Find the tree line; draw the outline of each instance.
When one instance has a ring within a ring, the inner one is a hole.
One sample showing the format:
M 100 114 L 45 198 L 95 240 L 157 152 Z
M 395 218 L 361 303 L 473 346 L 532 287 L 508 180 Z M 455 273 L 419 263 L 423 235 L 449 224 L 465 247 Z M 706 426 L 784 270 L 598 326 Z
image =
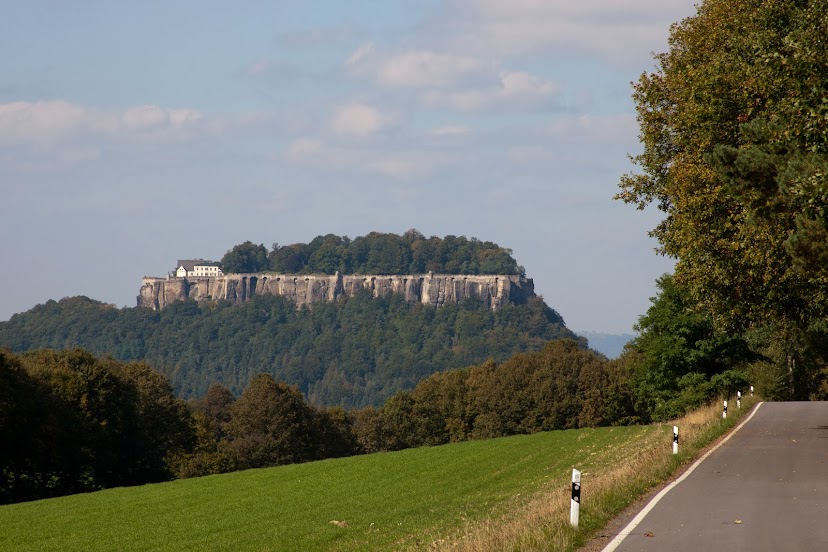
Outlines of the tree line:
M 382 275 L 435 273 L 458 274 L 492 274 L 525 275 L 525 269 L 517 264 L 510 249 L 503 248 L 492 242 L 452 235 L 442 238 L 435 236 L 428 238 L 413 228 L 402 235 L 374 232 L 353 239 L 332 234 L 318 236 L 309 243 L 299 243 L 288 245 L 273 244 L 269 253 L 263 244 L 257 245 L 249 241 L 237 245 L 226 252 L 221 261 L 223 273 L 249 273 L 270 271 L 293 274 L 377 274 Z
M 671 298 L 651 308 L 642 338 L 614 361 L 584 347 L 584 342 L 565 338 L 549 342 L 539 351 L 518 354 L 499 363 L 490 361 L 429 375 L 410 390 L 397 392 L 379 406 L 347 409 L 312 404 L 297 386 L 275 380 L 268 372 L 255 375 L 238 397 L 222 384 L 212 384 L 204 396 L 186 401 L 176 398 L 167 379 L 144 362 L 121 362 L 108 357 L 96 357 L 82 349 L 29 351 L 20 355 L 0 349 L 0 504 L 107 488 L 377 452 L 553 430 L 649 422 L 679 415 L 715 397 L 747 390 L 750 373 L 717 362 L 718 358 L 704 340 L 696 341 L 695 359 L 683 366 L 657 366 L 669 347 L 651 344 L 686 334 L 659 326 L 657 309 L 674 304 Z M 698 320 L 683 320 L 678 326 L 699 329 Z M 693 349 L 685 347 L 674 358 Z
M 220 384 L 212 386 L 205 397 L 191 402 L 198 431 L 198 444 L 183 466 L 181 475 L 189 476 L 318 459 L 394 450 L 542 431 L 624 423 L 635 420 L 629 395 L 621 374 L 610 368 L 611 362 L 573 340 L 557 340 L 546 345 L 541 351 L 518 355 L 500 364 L 490 361 L 477 365 L 435 374 L 423 380 L 413 390 L 396 393 L 381 406 L 347 411 L 338 407 L 314 407 L 306 403 L 297 389 L 275 381 L 267 374 L 257 375 L 238 399 Z
M 0 349 L 0 503 L 5 503 L 44 498 L 119 486 L 166 480 L 177 473 L 175 459 L 196 444 L 187 403 L 174 397 L 167 379 L 143 362 L 119 362 L 109 358 L 98 358 L 80 349 L 64 351 L 41 350 L 19 355 Z

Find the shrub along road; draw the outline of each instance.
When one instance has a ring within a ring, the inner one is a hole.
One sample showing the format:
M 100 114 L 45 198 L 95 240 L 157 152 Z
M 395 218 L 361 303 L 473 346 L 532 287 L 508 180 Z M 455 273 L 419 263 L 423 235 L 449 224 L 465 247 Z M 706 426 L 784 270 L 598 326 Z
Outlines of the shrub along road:
M 753 552 L 787 550 L 824 550 L 828 549 L 828 462 L 828 402 L 790 402 L 786 403 L 764 403 L 750 420 L 725 443 L 705 460 L 685 479 L 666 494 L 614 550 L 618 552 L 647 551 L 749 550 Z

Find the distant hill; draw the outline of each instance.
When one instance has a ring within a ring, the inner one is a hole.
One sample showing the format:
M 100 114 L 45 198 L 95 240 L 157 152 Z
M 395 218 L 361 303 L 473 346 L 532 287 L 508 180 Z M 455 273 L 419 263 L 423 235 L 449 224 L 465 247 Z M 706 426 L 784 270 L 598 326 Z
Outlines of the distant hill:
M 117 308 L 82 296 L 50 301 L 0 323 L 0 345 L 17 353 L 40 348 L 62 349 L 80 347 L 99 355 L 109 355 L 120 360 L 144 360 L 168 376 L 177 394 L 185 398 L 203 396 L 212 383 L 222 383 L 238 396 L 256 373 L 267 372 L 280 381 L 297 385 L 313 404 L 352 407 L 379 405 L 398 391 L 412 389 L 422 379 L 436 372 L 482 363 L 489 359 L 500 362 L 518 353 L 540 350 L 548 341 L 563 338 L 577 339 L 560 317 L 537 296 L 520 305 L 507 304 L 493 312 L 482 301 L 466 301 L 458 305 L 435 306 L 407 303 L 401 293 L 376 298 L 367 290 L 355 296 L 299 308 L 288 299 L 268 294 L 235 306 L 226 301 L 200 303 L 190 300 L 176 302 L 159 312 L 144 308 Z
M 578 331 L 577 334 L 584 337 L 588 340 L 590 348 L 603 354 L 610 359 L 618 358 L 621 354 L 625 345 L 636 337 L 634 334 L 614 334 L 590 331 Z
M 177 395 L 186 398 L 204 396 L 212 383 L 220 383 L 239 396 L 254 375 L 264 372 L 299 389 L 313 404 L 353 408 L 380 404 L 399 391 L 413 389 L 419 381 L 433 373 L 492 361 L 501 362 L 519 353 L 541 350 L 548 341 L 564 338 L 577 339 L 554 310 L 533 293 L 531 282 L 507 248 L 471 237 L 426 237 L 414 229 L 402 235 L 373 233 L 353 239 L 334 235 L 318 236 L 308 244 L 274 245 L 269 254 L 263 245 L 245 242 L 230 249 L 220 261 L 224 274 L 262 274 L 262 281 L 273 273 L 294 273 L 296 281 L 322 281 L 313 274 L 334 274 L 335 285 L 322 303 L 308 300 L 309 288 L 290 297 L 275 292 L 258 294 L 259 278 L 243 278 L 242 303 L 201 289 L 200 280 L 216 281 L 220 278 L 201 277 L 193 293 L 185 289 L 166 308 L 115 308 L 84 296 L 47 302 L 0 324 L 0 345 L 18 353 L 41 348 L 63 349 L 80 347 L 98 355 L 109 355 L 119 360 L 144 360 L 168 376 Z M 393 274 L 426 274 L 422 280 L 380 291 L 380 284 L 394 281 Z M 383 279 L 353 277 L 346 281 L 340 274 L 389 275 Z M 347 287 L 350 281 L 352 289 L 337 295 L 337 286 Z M 508 275 L 487 278 L 495 282 L 484 286 L 487 274 Z M 212 297 L 210 301 L 195 301 L 203 295 Z M 445 277 L 431 275 L 441 270 Z

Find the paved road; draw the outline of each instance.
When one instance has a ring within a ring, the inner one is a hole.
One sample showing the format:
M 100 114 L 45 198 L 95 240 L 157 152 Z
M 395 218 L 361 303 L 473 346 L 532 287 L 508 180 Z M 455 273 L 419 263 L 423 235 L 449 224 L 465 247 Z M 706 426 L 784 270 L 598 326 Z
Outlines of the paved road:
M 684 480 L 667 493 L 615 550 L 619 552 L 644 551 L 696 552 L 733 551 L 759 552 L 766 551 L 828 551 L 828 402 L 793 402 L 789 403 L 764 403 L 754 417 L 727 442 L 704 461 Z

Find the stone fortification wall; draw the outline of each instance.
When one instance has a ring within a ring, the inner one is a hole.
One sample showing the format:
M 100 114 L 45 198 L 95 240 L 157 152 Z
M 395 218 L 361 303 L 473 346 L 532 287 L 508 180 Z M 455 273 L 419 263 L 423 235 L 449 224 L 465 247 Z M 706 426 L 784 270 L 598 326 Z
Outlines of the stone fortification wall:
M 405 275 L 293 275 L 269 273 L 229 274 L 221 277 L 185 278 L 170 277 L 166 278 L 144 277 L 137 301 L 138 306 L 159 310 L 174 302 L 190 298 L 197 301 L 224 300 L 239 304 L 261 294 L 271 294 L 289 298 L 299 306 L 324 301 L 332 301 L 341 296 L 355 296 L 360 289 L 367 289 L 376 297 L 399 292 L 408 301 L 435 305 L 456 304 L 466 299 L 480 299 L 493 310 L 507 303 L 522 304 L 534 295 L 533 280 L 515 275 L 445 275 L 441 274 Z

